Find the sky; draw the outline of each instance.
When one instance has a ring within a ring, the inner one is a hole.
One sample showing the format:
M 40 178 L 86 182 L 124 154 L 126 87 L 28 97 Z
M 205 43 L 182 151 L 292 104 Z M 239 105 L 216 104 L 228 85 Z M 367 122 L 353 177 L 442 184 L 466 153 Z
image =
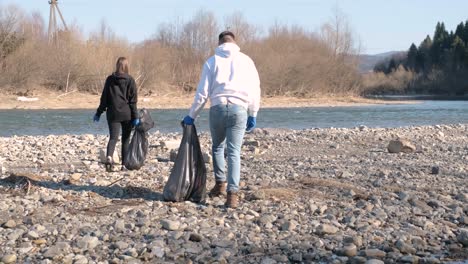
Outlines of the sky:
M 143 0 L 59 0 L 59 6 L 68 24 L 77 24 L 86 33 L 97 30 L 103 20 L 109 25 L 118 36 L 126 38 L 131 42 L 137 42 L 151 37 L 156 31 L 159 24 L 172 22 L 177 18 L 187 22 L 198 10 L 212 11 L 221 23 L 225 17 L 235 12 L 241 12 L 249 23 L 259 26 L 265 30 L 276 21 L 290 25 L 299 25 L 310 31 L 318 31 L 323 24 L 330 21 L 337 6 L 345 14 L 355 34 L 356 39 L 360 40 L 362 53 L 369 54 L 376 54 L 391 51 L 407 50 L 412 43 L 418 45 L 428 34 L 432 36 L 438 20 L 444 22 L 448 30 L 455 30 L 457 24 L 468 19 L 468 0 L 462 0 L 321 0 Z M 39 11 L 43 16 L 47 25 L 49 14 L 48 0 L 0 0 L 0 5 L 15 4 L 28 12 Z

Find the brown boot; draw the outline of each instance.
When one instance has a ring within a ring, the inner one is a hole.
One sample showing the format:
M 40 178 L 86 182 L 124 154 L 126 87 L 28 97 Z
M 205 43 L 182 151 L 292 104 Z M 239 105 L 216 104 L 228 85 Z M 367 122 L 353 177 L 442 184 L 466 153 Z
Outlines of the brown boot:
M 209 193 L 209 196 L 212 197 L 226 196 L 227 183 L 225 182 L 216 182 L 215 186 L 213 187 Z
M 233 209 L 238 207 L 239 200 L 238 199 L 238 193 L 236 192 L 228 192 L 227 197 L 227 198 L 225 206 L 229 208 L 233 208 Z

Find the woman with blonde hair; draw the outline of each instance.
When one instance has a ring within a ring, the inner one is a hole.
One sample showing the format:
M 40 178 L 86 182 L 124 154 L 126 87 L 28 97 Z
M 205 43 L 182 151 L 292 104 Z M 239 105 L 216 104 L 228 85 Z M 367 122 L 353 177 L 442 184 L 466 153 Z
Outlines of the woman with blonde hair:
M 115 72 L 107 77 L 102 93 L 99 106 L 93 118 L 94 122 L 98 122 L 102 113 L 106 112 L 107 119 L 110 137 L 107 146 L 106 171 L 113 171 L 114 162 L 112 158 L 120 132 L 120 128 L 122 128 L 121 150 L 122 164 L 121 170 L 125 170 L 125 159 L 128 148 L 132 126 L 138 126 L 140 122 L 137 109 L 137 92 L 135 80 L 129 74 L 128 60 L 124 56 L 117 59 Z

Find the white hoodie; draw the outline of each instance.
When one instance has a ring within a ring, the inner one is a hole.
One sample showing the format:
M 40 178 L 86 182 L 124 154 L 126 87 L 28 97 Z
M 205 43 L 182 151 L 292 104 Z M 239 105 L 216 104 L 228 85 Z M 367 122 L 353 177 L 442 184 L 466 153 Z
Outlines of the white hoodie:
M 200 80 L 194 100 L 189 113 L 190 117 L 195 119 L 203 108 L 208 98 L 210 99 L 211 106 L 229 103 L 244 106 L 248 111 L 249 116 L 256 116 L 260 106 L 260 82 L 257 70 L 252 60 L 246 55 L 240 52 L 240 48 L 234 43 L 224 43 L 216 48 L 215 55 L 209 58 L 204 64 Z

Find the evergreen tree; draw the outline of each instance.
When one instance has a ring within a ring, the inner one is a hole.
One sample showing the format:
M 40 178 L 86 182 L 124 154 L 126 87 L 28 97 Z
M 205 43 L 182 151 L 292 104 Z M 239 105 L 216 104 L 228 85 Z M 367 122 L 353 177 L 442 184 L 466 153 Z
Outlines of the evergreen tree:
M 467 41 L 464 38 L 464 34 L 465 26 L 463 22 L 461 22 L 457 27 L 455 31 L 455 37 L 459 37 L 460 38 L 465 42 Z
M 412 44 L 410 47 L 407 55 L 406 66 L 409 69 L 417 72 L 421 69 L 420 68 L 418 64 L 418 49 L 414 43 L 412 43 Z
M 421 67 L 420 69 L 425 72 L 429 72 L 432 67 L 432 60 L 431 55 L 432 41 L 429 35 L 427 35 L 427 36 L 424 40 L 420 45 L 418 49 L 418 57 L 417 64 Z
M 462 38 L 462 39 L 465 43 L 466 45 L 468 42 L 468 19 L 465 23 L 465 24 L 461 38 Z
M 394 72 L 396 70 L 398 65 L 397 64 L 394 58 L 392 58 L 389 63 L 388 68 L 386 73 L 388 74 Z
M 433 39 L 433 43 L 431 49 L 431 53 L 432 61 L 436 66 L 440 66 L 444 65 L 445 61 L 443 60 L 445 51 L 450 48 L 449 37 L 449 33 L 446 31 L 445 26 L 443 22 L 442 23 L 438 22 L 436 26 L 436 28 Z
M 458 70 L 464 66 L 463 64 L 465 59 L 465 53 L 466 49 L 465 44 L 462 39 L 457 36 L 454 40 L 452 44 L 452 60 L 453 70 Z
M 464 59 L 465 57 L 464 64 L 467 69 L 468 67 L 468 19 L 465 23 L 465 26 L 463 32 L 462 39 L 465 43 L 466 48 L 465 49 L 465 54 Z

